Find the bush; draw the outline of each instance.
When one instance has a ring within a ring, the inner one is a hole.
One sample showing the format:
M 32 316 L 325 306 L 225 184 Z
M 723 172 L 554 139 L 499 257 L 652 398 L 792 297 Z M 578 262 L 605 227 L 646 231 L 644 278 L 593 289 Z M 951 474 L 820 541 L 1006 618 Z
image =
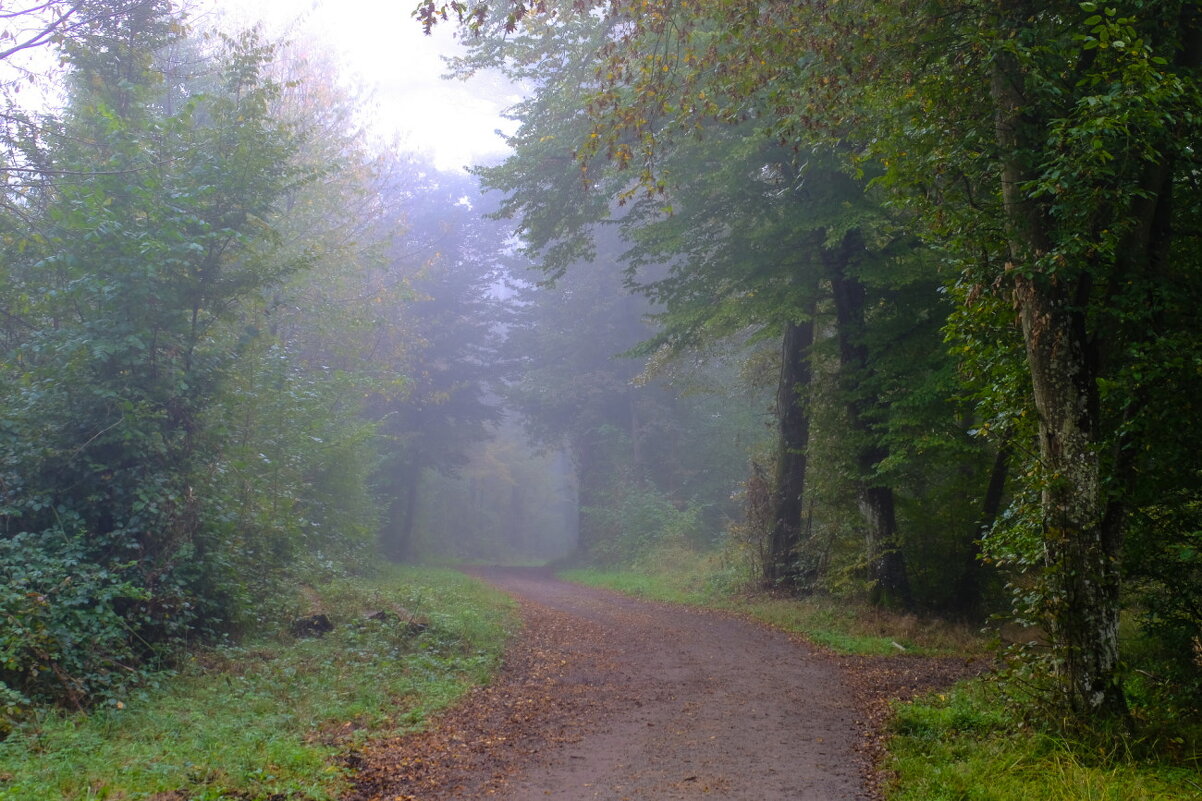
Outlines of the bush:
M 611 491 L 604 504 L 581 508 L 582 525 L 590 530 L 587 537 L 582 536 L 582 540 L 594 543 L 589 556 L 599 564 L 628 564 L 666 543 L 694 543 L 699 541 L 704 533 L 700 507 L 688 504 L 678 507 L 669 497 L 654 487 L 622 485 Z
M 0 730 L 25 713 L 30 704 L 63 700 L 79 708 L 88 698 L 106 698 L 140 675 L 132 665 L 139 664 L 141 647 L 126 617 L 125 610 L 149 599 L 149 592 L 131 582 L 120 567 L 104 566 L 88 561 L 80 538 L 57 532 L 25 533 L 0 541 L 0 678 Z

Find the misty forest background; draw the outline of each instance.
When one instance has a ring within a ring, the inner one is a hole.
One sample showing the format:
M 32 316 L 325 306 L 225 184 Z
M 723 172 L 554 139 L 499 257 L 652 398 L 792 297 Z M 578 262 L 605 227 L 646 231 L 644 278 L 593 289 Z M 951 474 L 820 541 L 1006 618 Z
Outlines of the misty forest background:
M 4 84 L 0 222 L 0 731 L 46 704 L 82 708 L 112 702 L 193 647 L 277 624 L 295 587 L 323 576 L 367 573 L 376 560 L 669 566 L 726 589 L 822 596 L 982 624 L 998 615 L 1032 633 L 1010 652 L 1012 676 L 1056 718 L 1135 728 L 1153 719 L 1196 719 L 1202 700 L 1202 320 L 1199 70 L 1202 25 L 1193 2 L 744 3 L 736 0 L 567 4 L 537 15 L 501 1 L 462 20 L 466 50 L 452 72 L 496 68 L 527 89 L 507 159 L 469 174 L 433 170 L 423 156 L 377 147 L 360 130 L 356 102 L 316 47 L 204 30 L 158 0 L 60 1 L 41 17 L 5 12 L 0 54 L 10 64 L 33 46 L 53 51 L 58 64 Z M 422 6 L 428 24 L 455 24 L 455 9 Z M 34 85 L 55 87 L 51 104 L 23 103 Z

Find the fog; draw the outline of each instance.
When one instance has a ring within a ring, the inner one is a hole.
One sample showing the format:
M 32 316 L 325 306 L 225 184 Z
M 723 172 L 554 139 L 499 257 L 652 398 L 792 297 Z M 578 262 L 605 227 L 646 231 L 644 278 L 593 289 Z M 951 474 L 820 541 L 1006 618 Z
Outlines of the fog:
M 464 53 L 453 26 L 442 26 L 426 35 L 411 15 L 410 4 L 385 0 L 266 0 L 249 4 L 239 0 L 196 0 L 191 12 L 198 23 L 226 30 L 260 24 L 269 38 L 292 43 L 331 61 L 336 66 L 340 84 L 356 97 L 356 124 L 361 125 L 381 145 L 421 153 L 437 170 L 462 170 L 471 165 L 497 161 L 507 150 L 501 131 L 512 132 L 515 124 L 502 113 L 522 97 L 522 89 L 495 70 L 485 70 L 468 81 L 443 79 L 448 69 L 444 59 Z
M 372 408 L 388 438 L 381 481 L 388 510 L 380 541 L 387 554 L 405 561 L 480 561 L 515 564 L 545 563 L 583 556 L 614 561 L 647 555 L 664 542 L 701 549 L 719 543 L 727 523 L 741 514 L 737 494 L 753 451 L 765 442 L 764 391 L 739 373 L 740 344 L 670 368 L 629 353 L 655 334 L 655 304 L 625 287 L 621 259 L 632 245 L 614 229 L 599 226 L 590 233 L 594 253 L 567 268 L 552 284 L 514 234 L 513 221 L 497 216 L 499 193 L 483 191 L 473 176 L 432 170 L 416 154 L 396 163 L 384 190 L 385 206 L 399 233 L 381 268 L 388 284 L 405 286 L 412 294 L 397 300 L 395 353 L 403 384 L 396 397 L 378 398 Z
M 1130 725 L 1117 621 L 1129 617 L 1161 654 L 1141 675 L 1196 676 L 1202 489 L 1190 409 L 1202 392 L 1197 218 L 1197 19 L 1147 3 L 1136 14 L 954 14 L 873 4 L 870 32 L 858 4 L 769 3 L 753 20 L 732 3 L 483 3 L 464 26 L 449 12 L 426 37 L 403 1 L 45 0 L 0 15 L 0 485 L 0 603 L 3 699 L 83 705 L 112 696 L 107 681 L 182 645 L 240 630 L 299 584 L 362 576 L 385 561 L 612 566 L 730 594 L 750 587 L 979 620 L 1006 609 L 1061 639 L 1032 662 L 1075 714 L 1107 710 Z
M 229 30 L 257 23 L 269 38 L 285 42 L 284 57 L 333 65 L 335 83 L 354 103 L 347 127 L 361 130 L 383 166 L 382 216 L 394 239 L 373 281 L 412 292 L 392 308 L 391 363 L 376 366 L 401 376 L 397 396 L 372 400 L 371 413 L 387 433 L 378 483 L 386 509 L 379 539 L 385 553 L 402 560 L 539 563 L 579 556 L 600 542 L 614 560 L 644 553 L 664 536 L 703 546 L 720 540 L 725 522 L 740 514 L 735 498 L 753 450 L 764 442 L 765 398 L 737 413 L 699 409 L 725 392 L 740 392 L 731 365 L 719 359 L 709 375 L 684 377 L 676 388 L 664 374 L 641 379 L 647 359 L 621 355 L 655 333 L 648 317 L 658 310 L 624 288 L 619 259 L 631 243 L 605 233 L 604 253 L 579 259 L 554 286 L 544 285 L 548 270 L 511 220 L 489 220 L 504 190 L 486 191 L 463 171 L 471 165 L 496 164 L 512 154 L 502 130 L 513 136 L 521 120 L 514 108 L 532 82 L 479 61 L 469 79 L 447 80 L 447 58 L 470 54 L 454 25 L 439 26 L 427 37 L 403 4 L 378 1 L 237 3 L 210 0 L 192 10 L 197 23 Z

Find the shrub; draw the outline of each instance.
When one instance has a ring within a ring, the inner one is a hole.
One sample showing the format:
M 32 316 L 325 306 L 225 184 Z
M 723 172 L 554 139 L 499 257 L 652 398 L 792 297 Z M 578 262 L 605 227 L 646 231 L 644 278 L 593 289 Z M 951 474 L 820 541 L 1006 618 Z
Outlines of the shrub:
M 0 729 L 25 712 L 31 703 L 63 700 L 79 708 L 88 698 L 106 698 L 140 675 L 135 668 L 143 648 L 127 618 L 127 609 L 150 599 L 149 592 L 131 581 L 121 566 L 105 566 L 88 561 L 80 537 L 55 531 L 36 534 L 25 532 L 0 541 L 0 661 Z
M 581 508 L 582 525 L 592 530 L 586 540 L 595 544 L 589 555 L 600 564 L 627 564 L 645 555 L 660 545 L 671 542 L 689 543 L 699 541 L 703 531 L 701 508 L 691 504 L 678 505 L 655 487 L 620 485 L 609 493 L 603 504 Z

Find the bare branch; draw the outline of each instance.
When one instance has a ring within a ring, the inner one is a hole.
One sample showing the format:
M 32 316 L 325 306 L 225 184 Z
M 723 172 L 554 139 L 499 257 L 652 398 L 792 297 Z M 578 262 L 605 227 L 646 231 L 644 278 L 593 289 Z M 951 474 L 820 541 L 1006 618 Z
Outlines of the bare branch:
M 64 28 L 79 8 L 79 3 L 72 3 L 64 10 L 59 13 L 56 19 L 46 24 L 24 41 L 20 42 L 6 50 L 0 52 L 0 60 L 6 59 L 18 52 L 45 44 L 57 33 Z M 15 18 L 30 15 L 49 10 L 62 5 L 61 0 L 52 0 L 44 5 L 21 11 L 11 12 L 2 16 L 6 18 Z
M 96 4 L 82 0 L 48 0 L 40 5 L 30 7 L 22 10 L 0 13 L 0 19 L 36 18 L 40 15 L 54 15 L 51 19 L 44 18 L 30 30 L 23 33 L 27 38 L 0 52 L 0 62 L 19 52 L 44 45 L 60 36 L 65 36 L 105 20 L 116 19 L 156 0 L 131 0 L 109 4 Z M 98 7 L 88 14 L 84 9 L 94 5 Z M 17 34 L 10 34 L 10 38 L 17 39 Z

